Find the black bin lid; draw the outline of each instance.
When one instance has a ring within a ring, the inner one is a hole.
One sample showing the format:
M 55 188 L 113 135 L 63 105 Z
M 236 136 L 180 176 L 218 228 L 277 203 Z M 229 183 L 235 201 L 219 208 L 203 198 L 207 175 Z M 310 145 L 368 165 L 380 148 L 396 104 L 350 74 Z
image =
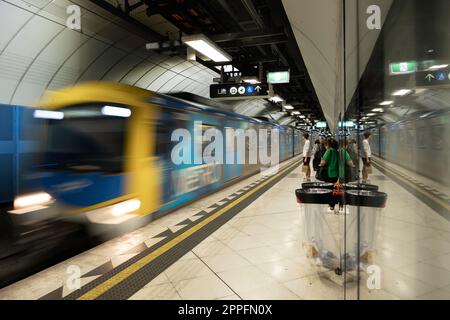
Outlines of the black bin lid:
M 375 185 L 362 183 L 347 183 L 349 184 L 344 184 L 343 187 L 344 190 L 362 190 L 375 191 L 379 191 L 379 187 Z
M 345 194 L 346 205 L 353 206 L 367 207 L 378 208 L 384 208 L 386 204 L 387 200 L 387 194 L 382 192 L 366 190 L 347 190 Z
M 329 204 L 332 200 L 332 190 L 328 189 L 312 188 L 308 188 L 310 189 L 297 189 L 296 191 L 296 195 L 297 199 L 300 203 L 307 204 Z
M 332 189 L 334 188 L 334 184 L 333 183 L 319 182 L 308 182 L 302 184 L 302 189 Z

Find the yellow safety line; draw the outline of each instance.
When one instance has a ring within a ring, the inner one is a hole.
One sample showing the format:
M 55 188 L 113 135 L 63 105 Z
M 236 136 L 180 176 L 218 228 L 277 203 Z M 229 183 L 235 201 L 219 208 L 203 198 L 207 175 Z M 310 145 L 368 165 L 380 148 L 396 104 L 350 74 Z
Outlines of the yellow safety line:
M 123 281 L 142 268 L 196 232 L 228 211 L 266 185 L 290 169 L 299 164 L 299 161 L 295 161 L 293 164 L 289 165 L 276 175 L 265 181 L 255 188 L 234 201 L 211 216 L 200 222 L 152 252 L 118 273 L 84 294 L 76 300 L 94 300 L 118 284 Z
M 414 184 L 405 178 L 403 177 L 393 169 L 381 164 L 377 161 L 371 160 L 373 161 L 379 166 L 384 169 L 391 172 L 391 173 L 395 175 L 411 186 L 411 187 L 419 192 L 425 196 L 432 199 L 433 201 L 437 202 L 448 210 L 450 211 L 450 205 L 438 197 L 433 194 L 424 191 L 419 188 Z

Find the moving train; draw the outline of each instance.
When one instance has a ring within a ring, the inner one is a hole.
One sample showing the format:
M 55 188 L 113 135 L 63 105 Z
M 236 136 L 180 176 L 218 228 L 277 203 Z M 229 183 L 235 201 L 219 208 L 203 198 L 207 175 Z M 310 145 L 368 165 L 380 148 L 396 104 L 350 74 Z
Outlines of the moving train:
M 404 167 L 412 171 L 436 181 L 440 182 L 447 186 L 450 186 L 450 159 L 449 155 L 450 145 L 450 140 L 447 138 L 450 134 L 450 113 L 447 109 L 425 113 L 421 112 L 412 115 L 396 123 L 387 124 L 373 130 L 372 149 L 374 154 L 388 161 Z
M 16 196 L 13 213 L 24 214 L 40 211 L 50 211 L 65 218 L 92 224 L 111 225 L 121 224 L 131 219 L 144 216 L 154 218 L 260 171 L 266 164 L 249 161 L 249 154 L 262 148 L 263 142 L 268 141 L 268 154 L 273 154 L 275 146 L 271 144 L 271 129 L 279 133 L 279 163 L 301 153 L 303 140 L 301 132 L 293 128 L 228 112 L 203 104 L 156 93 L 123 84 L 100 82 L 82 84 L 46 94 L 33 113 L 36 118 L 45 119 L 46 124 L 43 155 L 36 166 L 42 191 Z M 244 138 L 244 145 L 233 147 L 235 136 L 224 134 L 223 141 L 212 153 L 233 154 L 234 163 L 204 160 L 194 161 L 194 150 L 200 150 L 200 156 L 210 142 L 201 139 L 210 128 L 225 133 L 229 129 L 256 130 L 269 129 L 268 137 L 258 135 L 256 143 Z M 192 139 L 184 137 L 173 139 L 174 130 L 191 135 Z M 179 163 L 173 157 L 190 160 Z M 186 148 L 180 151 L 176 147 L 182 143 Z M 236 164 L 238 159 L 244 159 L 244 164 Z

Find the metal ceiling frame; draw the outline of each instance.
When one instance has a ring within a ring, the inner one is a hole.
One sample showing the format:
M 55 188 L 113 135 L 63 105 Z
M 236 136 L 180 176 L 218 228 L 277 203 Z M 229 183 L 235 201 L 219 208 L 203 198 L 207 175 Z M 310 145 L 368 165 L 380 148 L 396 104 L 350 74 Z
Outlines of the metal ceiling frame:
M 244 7 L 251 19 L 247 21 L 239 21 L 229 4 L 226 0 L 213 0 L 229 15 L 236 26 L 231 32 L 217 33 L 210 33 L 212 29 L 223 30 L 232 26 L 227 23 L 220 23 L 217 19 L 222 18 L 214 15 L 208 7 L 208 2 L 198 1 L 199 7 L 193 10 L 191 6 L 197 4 L 189 0 L 180 3 L 175 1 L 159 2 L 155 0 L 137 0 L 133 4 L 131 0 L 124 0 L 123 4 L 116 7 L 104 0 L 89 0 L 92 2 L 122 19 L 136 28 L 141 36 L 148 40 L 162 42 L 168 39 L 131 17 L 130 13 L 143 5 L 147 5 L 146 15 L 160 14 L 178 28 L 182 32 L 191 34 L 196 30 L 200 30 L 216 43 L 228 50 L 233 57 L 233 62 L 217 63 L 197 59 L 200 63 L 217 72 L 221 72 L 215 67 L 230 64 L 237 67 L 241 70 L 252 71 L 252 67 L 270 66 L 289 67 L 291 71 L 291 84 L 274 86 L 277 94 L 281 96 L 298 111 L 304 112 L 308 111 L 316 119 L 320 120 L 324 118 L 322 111 L 294 36 L 281 1 L 268 0 L 262 4 L 262 8 L 255 9 L 254 0 L 240 0 L 240 4 Z M 258 28 L 248 29 L 251 23 Z M 206 20 L 207 30 L 202 29 Z M 266 12 L 264 17 L 258 9 Z M 255 54 L 256 49 L 261 54 Z M 281 17 L 280 21 L 274 19 Z

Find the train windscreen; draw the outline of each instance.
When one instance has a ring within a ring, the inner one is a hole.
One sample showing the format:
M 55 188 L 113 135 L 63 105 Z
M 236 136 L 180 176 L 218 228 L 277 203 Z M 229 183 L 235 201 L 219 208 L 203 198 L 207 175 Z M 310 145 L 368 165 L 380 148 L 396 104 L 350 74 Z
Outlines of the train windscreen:
M 49 119 L 48 124 L 48 128 L 47 141 L 43 158 L 46 169 L 55 170 L 86 171 L 91 171 L 111 173 L 123 171 L 124 146 L 127 117 L 122 116 L 106 115 L 102 106 L 79 106 L 63 108 L 57 111 L 64 114 L 57 118 Z

